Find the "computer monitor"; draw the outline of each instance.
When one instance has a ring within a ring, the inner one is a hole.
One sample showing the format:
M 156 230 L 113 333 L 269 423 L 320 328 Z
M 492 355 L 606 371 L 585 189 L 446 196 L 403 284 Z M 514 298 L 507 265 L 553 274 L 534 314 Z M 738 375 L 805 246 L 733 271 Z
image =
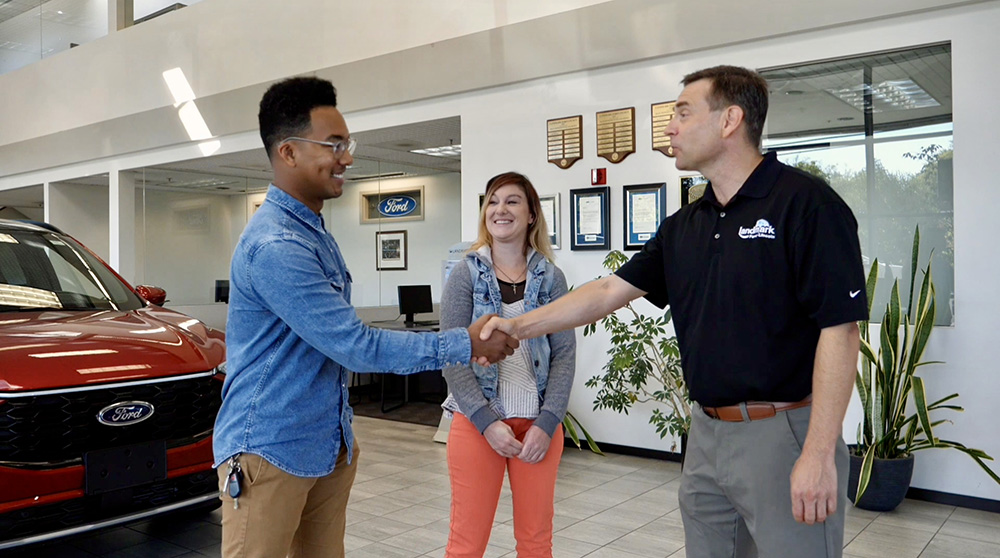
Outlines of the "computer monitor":
M 414 314 L 433 312 L 433 306 L 430 285 L 399 285 L 397 288 L 398 295 L 399 313 L 405 316 L 405 321 L 406 325 L 410 326 L 414 325 Z

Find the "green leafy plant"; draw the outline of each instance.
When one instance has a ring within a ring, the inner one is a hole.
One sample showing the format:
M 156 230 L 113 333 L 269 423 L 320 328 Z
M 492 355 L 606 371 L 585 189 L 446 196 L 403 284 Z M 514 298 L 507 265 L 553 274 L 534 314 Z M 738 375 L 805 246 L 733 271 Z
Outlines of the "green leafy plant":
M 590 450 L 595 453 L 603 456 L 604 454 L 588 432 L 574 415 L 567 410 L 562 423 L 566 434 L 570 437 L 578 449 L 582 449 L 580 438 L 577 432 L 577 427 L 584 436 Z
M 653 409 L 649 422 L 654 425 L 661 438 L 669 434 L 679 437 L 686 435 L 690 427 L 691 405 L 681 366 L 680 354 L 676 337 L 667 335 L 666 329 L 672 317 L 669 310 L 660 317 L 643 316 L 629 304 L 624 307 L 626 319 L 614 312 L 598 322 L 611 336 L 612 347 L 608 352 L 610 358 L 603 368 L 603 373 L 590 378 L 585 386 L 598 389 L 593 410 L 610 409 L 627 415 L 630 408 L 638 403 L 654 402 L 661 404 Z M 620 250 L 608 253 L 603 263 L 605 268 L 614 273 L 628 260 Z M 596 333 L 597 322 L 584 327 L 584 336 Z M 675 442 L 670 451 L 677 450 Z
M 932 420 L 931 413 L 941 410 L 964 411 L 962 407 L 955 405 L 957 392 L 929 403 L 923 379 L 915 374 L 919 367 L 941 362 L 922 360 L 935 320 L 935 291 L 929 258 L 914 308 L 914 295 L 919 248 L 919 227 L 914 234 L 912 247 L 910 287 L 906 312 L 902 311 L 898 279 L 894 282 L 882 322 L 877 351 L 873 348 L 867 321 L 861 323 L 861 367 L 855 379 L 865 416 L 859 426 L 856 454 L 864 456 L 855 503 L 860 500 L 870 481 L 874 459 L 894 459 L 909 456 L 914 451 L 933 448 L 952 448 L 967 454 L 999 484 L 1000 479 L 983 460 L 993 460 L 984 452 L 953 441 L 940 439 L 934 433 L 934 428 L 948 420 Z M 878 275 L 878 259 L 872 263 L 866 285 L 870 316 Z M 913 410 L 910 414 L 907 408 L 912 396 Z

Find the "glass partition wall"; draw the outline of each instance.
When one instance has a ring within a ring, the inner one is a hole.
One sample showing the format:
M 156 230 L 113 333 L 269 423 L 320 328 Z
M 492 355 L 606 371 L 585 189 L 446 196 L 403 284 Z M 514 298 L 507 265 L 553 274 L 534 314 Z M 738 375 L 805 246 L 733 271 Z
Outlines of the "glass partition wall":
M 321 217 L 342 251 L 353 280 L 352 301 L 364 320 L 392 320 L 398 317 L 398 285 L 430 285 L 434 304 L 439 303 L 443 288 L 443 272 L 450 248 L 461 240 L 461 179 L 458 147 L 459 118 L 440 120 L 354 134 L 359 144 L 340 197 L 326 201 Z M 272 172 L 263 149 L 248 152 L 221 155 L 126 171 L 134 178 L 136 213 L 136 283 L 156 285 L 167 290 L 169 305 L 217 326 L 226 317 L 220 289 L 229 278 L 230 257 L 245 226 L 265 198 Z M 410 152 L 414 149 L 436 147 L 442 142 L 455 146 L 446 157 Z
M 901 292 L 908 292 L 912 240 L 915 228 L 919 225 L 921 237 L 919 265 L 924 266 L 932 252 L 932 269 L 937 291 L 937 325 L 954 324 L 954 249 L 953 222 L 951 44 L 938 44 L 760 71 L 772 88 L 765 149 L 777 151 L 781 161 L 821 176 L 844 198 L 857 216 L 862 250 L 866 267 L 878 258 L 880 280 L 873 305 L 873 314 L 878 317 L 887 303 L 893 279 L 899 278 Z
M 108 0 L 0 0 L 0 74 L 6 73 L 106 35 L 108 30 Z

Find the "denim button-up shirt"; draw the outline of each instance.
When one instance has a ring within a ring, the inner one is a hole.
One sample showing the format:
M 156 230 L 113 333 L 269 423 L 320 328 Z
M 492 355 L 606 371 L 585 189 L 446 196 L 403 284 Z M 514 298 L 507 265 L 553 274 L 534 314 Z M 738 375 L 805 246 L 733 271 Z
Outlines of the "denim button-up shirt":
M 262 206 L 251 219 L 240 238 L 231 262 L 229 307 L 227 329 L 227 374 L 223 387 L 223 400 L 214 429 L 214 454 L 216 467 L 237 453 L 256 453 L 286 473 L 307 477 L 324 476 L 332 472 L 343 440 L 350 460 L 353 450 L 352 411 L 348 403 L 348 369 L 361 372 L 390 371 L 407 374 L 471 360 L 471 344 L 467 330 L 454 329 L 438 333 L 416 333 L 369 328 L 361 322 L 350 302 L 351 278 L 337 243 L 324 226 L 322 218 L 287 193 L 272 185 Z

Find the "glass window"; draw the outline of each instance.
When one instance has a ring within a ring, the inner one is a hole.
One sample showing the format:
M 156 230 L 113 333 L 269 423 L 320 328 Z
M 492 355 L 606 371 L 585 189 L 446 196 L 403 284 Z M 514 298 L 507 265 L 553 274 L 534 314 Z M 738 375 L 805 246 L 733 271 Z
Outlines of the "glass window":
M 6 73 L 106 35 L 108 30 L 108 0 L 9 0 L 0 2 L 0 74 Z
M 915 227 L 921 227 L 921 267 L 930 256 L 937 295 L 937 325 L 954 324 L 954 251 L 953 218 L 951 66 L 950 44 L 939 44 L 760 71 L 772 89 L 765 149 L 777 151 L 782 161 L 821 176 L 847 201 L 858 219 L 860 241 L 866 266 L 878 258 L 880 283 L 873 304 L 873 316 L 881 316 L 894 278 L 899 278 L 902 292 L 908 292 L 911 245 Z

